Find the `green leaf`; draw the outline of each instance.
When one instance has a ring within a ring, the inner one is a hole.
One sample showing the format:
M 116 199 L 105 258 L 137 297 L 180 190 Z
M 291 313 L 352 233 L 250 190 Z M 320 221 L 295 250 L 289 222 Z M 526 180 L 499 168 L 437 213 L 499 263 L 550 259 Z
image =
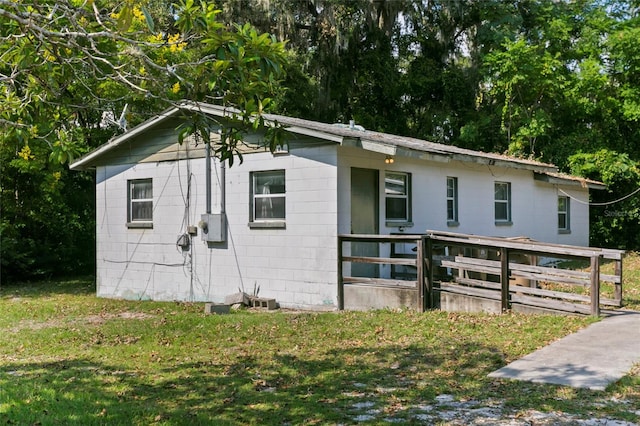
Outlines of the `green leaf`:
M 149 11 L 145 6 L 141 6 L 141 11 L 143 12 L 147 26 L 150 32 L 155 33 L 155 24 L 152 16 Z
M 178 142 L 179 144 L 183 144 L 185 138 L 189 136 L 193 131 L 193 127 L 190 125 L 186 124 L 182 124 L 177 128 L 178 132 Z
M 123 32 L 128 31 L 131 26 L 133 19 L 133 11 L 131 5 L 125 4 L 121 10 L 117 22 L 117 29 Z

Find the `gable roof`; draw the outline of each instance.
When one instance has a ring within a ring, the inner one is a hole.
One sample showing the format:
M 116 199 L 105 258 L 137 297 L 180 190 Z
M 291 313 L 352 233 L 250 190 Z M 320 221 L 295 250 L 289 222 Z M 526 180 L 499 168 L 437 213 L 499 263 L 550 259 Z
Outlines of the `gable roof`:
M 395 156 L 408 157 L 444 162 L 455 161 L 470 162 L 494 166 L 516 168 L 530 170 L 542 176 L 547 175 L 553 178 L 555 183 L 574 183 L 578 181 L 592 188 L 604 188 L 604 184 L 572 176 L 559 174 L 556 165 L 531 160 L 466 149 L 413 138 L 366 130 L 359 126 L 338 124 L 330 124 L 273 114 L 263 114 L 264 120 L 281 124 L 291 133 L 308 136 L 343 145 L 357 147 L 367 150 Z M 72 163 L 69 167 L 74 170 L 85 170 L 91 168 L 101 156 L 137 136 L 182 113 L 189 112 L 205 114 L 217 118 L 230 118 L 239 111 L 235 109 L 212 104 L 184 101 L 176 106 L 168 109 L 158 115 L 119 135 Z

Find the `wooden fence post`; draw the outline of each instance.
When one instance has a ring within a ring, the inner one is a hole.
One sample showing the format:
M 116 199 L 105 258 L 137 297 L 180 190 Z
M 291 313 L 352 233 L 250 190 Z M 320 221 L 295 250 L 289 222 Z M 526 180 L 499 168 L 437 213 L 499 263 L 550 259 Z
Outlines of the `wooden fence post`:
M 417 294 L 418 312 L 425 312 L 425 245 L 424 236 L 421 239 L 417 241 L 417 254 L 416 258 L 417 276 L 417 280 L 416 284 L 418 288 Z
M 591 304 L 591 314 L 595 316 L 600 316 L 600 284 L 600 255 L 595 255 L 591 257 L 591 271 L 590 278 L 591 284 L 590 288 Z
M 615 299 L 619 301 L 619 306 L 622 307 L 623 277 L 623 256 L 621 255 L 620 259 L 615 261 L 615 270 L 614 274 L 618 276 L 621 282 L 615 284 Z
M 429 310 L 434 308 L 434 293 L 433 289 L 434 287 L 433 282 L 434 278 L 433 261 L 433 241 L 429 235 L 423 237 L 423 243 L 426 242 L 425 247 L 425 255 L 423 261 L 426 267 L 426 293 L 425 297 L 426 301 L 426 306 Z
M 500 277 L 501 285 L 501 305 L 502 313 L 510 309 L 509 296 L 509 250 L 505 247 L 501 247 L 501 273 Z
M 344 310 L 344 292 L 343 269 L 343 239 L 339 235 L 338 239 L 338 243 L 337 258 L 338 262 L 337 269 L 337 277 L 338 279 L 337 286 L 338 284 L 337 293 L 338 310 Z

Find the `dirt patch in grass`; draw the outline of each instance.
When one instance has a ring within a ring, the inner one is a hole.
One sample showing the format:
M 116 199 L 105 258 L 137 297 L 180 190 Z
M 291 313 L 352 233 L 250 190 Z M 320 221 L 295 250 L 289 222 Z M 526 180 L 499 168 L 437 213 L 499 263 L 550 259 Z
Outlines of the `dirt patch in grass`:
M 116 319 L 137 320 L 143 320 L 150 319 L 155 317 L 154 315 L 142 312 L 136 312 L 124 311 L 126 312 L 114 313 L 103 313 L 86 317 L 82 320 L 90 324 L 98 325 L 103 324 L 107 321 Z
M 22 320 L 12 328 L 8 329 L 8 333 L 16 333 L 20 332 L 24 330 L 40 330 L 48 328 L 52 328 L 61 327 L 64 323 L 63 321 L 56 319 L 52 320 L 46 321 L 45 322 L 32 320 Z
M 30 330 L 35 331 L 50 328 L 58 328 L 71 326 L 79 324 L 102 325 L 108 321 L 119 319 L 130 320 L 144 320 L 156 317 L 149 313 L 125 311 L 117 313 L 103 313 L 76 318 L 69 320 L 62 318 L 58 318 L 41 321 L 26 319 L 22 320 L 8 330 L 11 333 L 17 333 L 26 330 Z
M 535 409 L 510 409 L 505 407 L 505 400 L 501 399 L 475 400 L 458 400 L 453 395 L 443 394 L 437 396 L 431 401 L 427 403 L 414 404 L 409 401 L 394 401 L 386 407 L 370 395 L 360 392 L 361 400 L 346 407 L 353 423 L 406 423 L 460 425 L 488 425 L 525 426 L 534 425 L 543 426 L 570 425 L 597 426 L 601 425 L 632 426 L 637 423 L 605 417 L 598 417 L 593 414 L 583 416 L 557 411 L 546 412 Z M 608 401 L 604 399 L 599 403 L 605 406 Z

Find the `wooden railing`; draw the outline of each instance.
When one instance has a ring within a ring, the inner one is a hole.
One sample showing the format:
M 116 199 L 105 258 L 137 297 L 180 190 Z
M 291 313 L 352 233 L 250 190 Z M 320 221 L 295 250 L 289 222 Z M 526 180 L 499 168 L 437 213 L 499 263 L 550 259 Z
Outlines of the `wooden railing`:
M 351 234 L 338 236 L 338 306 L 339 310 L 344 310 L 344 284 L 356 284 L 394 288 L 410 289 L 415 290 L 416 303 L 420 311 L 424 311 L 425 301 L 424 289 L 426 288 L 425 283 L 424 262 L 420 262 L 419 259 L 424 259 L 425 235 L 362 235 Z M 351 263 L 384 264 L 395 266 L 406 266 L 416 269 L 415 280 L 396 279 L 392 274 L 390 278 L 373 277 L 345 276 L 343 267 L 345 262 Z M 377 257 L 344 255 L 344 243 L 355 243 L 374 243 L 384 245 L 389 245 L 389 252 L 393 253 L 391 246 L 400 243 L 412 243 L 416 245 L 416 252 L 414 257 Z
M 499 301 L 502 311 L 511 310 L 514 304 L 558 311 L 600 315 L 600 306 L 622 307 L 622 271 L 623 251 L 597 248 L 552 244 L 514 238 L 496 238 L 436 231 L 429 231 L 423 235 L 339 235 L 338 308 L 344 310 L 344 286 L 350 284 L 395 287 L 414 287 L 418 310 L 437 306 L 436 299 L 441 293 L 450 293 Z M 398 265 L 404 265 L 416 272 L 413 280 L 399 280 L 394 275 L 386 278 L 343 276 L 344 262 Z M 365 242 L 391 245 L 390 257 L 354 256 L 343 254 L 344 244 L 350 242 Z M 415 256 L 397 255 L 392 248 L 397 243 L 415 243 Z M 566 268 L 569 261 L 588 262 L 586 270 Z M 613 262 L 613 274 L 600 273 L 602 261 Z M 612 288 L 609 297 L 601 297 L 601 282 L 608 282 Z M 554 258 L 557 263 L 549 263 Z
M 438 277 L 433 268 L 429 279 L 441 291 L 498 299 L 495 292 L 499 291 L 502 310 L 508 310 L 515 304 L 568 312 L 587 313 L 600 316 L 600 305 L 618 307 L 622 306 L 622 269 L 623 251 L 597 248 L 553 244 L 514 238 L 495 238 L 435 231 L 427 231 L 427 237 L 431 244 L 446 248 L 453 255 L 439 262 L 438 266 L 458 271 L 457 275 L 448 274 Z M 570 269 L 565 266 L 570 261 L 589 261 L 587 271 Z M 601 297 L 601 281 L 613 284 L 613 293 L 611 298 Z M 603 260 L 614 261 L 614 274 L 604 274 L 600 271 Z M 538 258 L 557 259 L 560 263 L 538 265 Z M 484 260 L 472 255 L 474 250 L 486 252 Z M 588 295 L 573 291 L 577 288 L 588 289 Z M 553 288 L 567 286 L 568 292 Z M 541 283 L 551 288 L 541 288 Z M 496 254 L 492 260 L 490 253 Z

